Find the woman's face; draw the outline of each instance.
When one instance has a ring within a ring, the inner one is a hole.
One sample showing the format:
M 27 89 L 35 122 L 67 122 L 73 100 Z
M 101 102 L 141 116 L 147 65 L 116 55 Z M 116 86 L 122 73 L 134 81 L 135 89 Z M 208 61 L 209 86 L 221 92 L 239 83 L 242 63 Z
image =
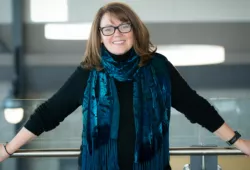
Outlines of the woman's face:
M 125 53 L 131 49 L 133 45 L 134 39 L 134 38 L 132 27 L 130 32 L 130 25 L 125 25 L 129 23 L 125 22 L 122 22 L 114 17 L 108 13 L 107 13 L 103 15 L 103 16 L 100 23 L 100 26 L 102 29 L 106 34 L 104 35 L 101 31 L 101 41 L 107 49 L 110 52 L 117 55 L 120 55 Z M 117 29 L 116 28 L 114 34 L 110 35 L 107 34 L 108 33 L 112 33 L 112 26 L 117 27 L 115 26 L 120 26 L 119 28 L 125 33 L 122 33 Z

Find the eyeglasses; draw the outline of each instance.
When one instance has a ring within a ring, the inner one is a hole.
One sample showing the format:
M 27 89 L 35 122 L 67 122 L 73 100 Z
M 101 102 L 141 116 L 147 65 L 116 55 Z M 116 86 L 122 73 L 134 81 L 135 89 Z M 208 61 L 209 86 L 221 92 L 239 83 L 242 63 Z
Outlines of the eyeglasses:
M 100 27 L 100 29 L 103 35 L 106 36 L 110 36 L 114 34 L 116 29 L 118 29 L 120 33 L 127 33 L 131 31 L 132 27 L 130 23 L 126 23 L 122 24 L 118 25 L 120 26 L 113 27 L 115 26 Z

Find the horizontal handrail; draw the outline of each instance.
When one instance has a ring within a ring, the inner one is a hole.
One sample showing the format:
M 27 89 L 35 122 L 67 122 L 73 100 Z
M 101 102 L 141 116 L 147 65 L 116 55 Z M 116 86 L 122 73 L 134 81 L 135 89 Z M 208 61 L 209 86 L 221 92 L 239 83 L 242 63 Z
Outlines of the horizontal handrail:
M 235 148 L 228 148 L 208 147 L 193 147 L 183 148 L 180 147 L 176 148 L 170 148 L 170 155 L 174 156 L 201 155 L 245 155 L 241 151 Z M 80 153 L 80 150 L 78 149 L 60 149 L 40 150 L 29 150 L 20 149 L 11 156 L 11 157 L 15 158 L 20 157 L 78 157 Z

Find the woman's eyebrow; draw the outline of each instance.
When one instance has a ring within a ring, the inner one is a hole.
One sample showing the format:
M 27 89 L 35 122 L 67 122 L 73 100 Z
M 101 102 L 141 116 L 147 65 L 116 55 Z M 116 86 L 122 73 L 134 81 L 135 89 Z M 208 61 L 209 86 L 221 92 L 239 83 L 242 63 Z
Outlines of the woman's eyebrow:
M 102 27 L 116 26 L 115 25 L 111 24 L 107 24 Z M 127 22 L 122 22 L 117 26 L 124 24 L 129 23 Z

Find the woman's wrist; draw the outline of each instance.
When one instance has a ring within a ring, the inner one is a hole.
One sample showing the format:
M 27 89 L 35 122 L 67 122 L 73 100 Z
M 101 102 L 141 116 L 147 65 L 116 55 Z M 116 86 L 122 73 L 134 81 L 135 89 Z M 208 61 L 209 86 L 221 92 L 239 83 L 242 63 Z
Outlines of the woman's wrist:
M 244 145 L 244 140 L 241 138 L 239 138 L 233 145 L 237 148 L 239 149 L 240 148 Z
M 7 147 L 7 144 L 6 144 L 4 145 L 3 146 L 5 151 L 10 157 L 13 153 L 12 152 L 11 153 Z
M 0 162 L 8 158 L 9 156 L 6 152 L 4 148 L 4 145 L 2 144 L 0 144 Z

